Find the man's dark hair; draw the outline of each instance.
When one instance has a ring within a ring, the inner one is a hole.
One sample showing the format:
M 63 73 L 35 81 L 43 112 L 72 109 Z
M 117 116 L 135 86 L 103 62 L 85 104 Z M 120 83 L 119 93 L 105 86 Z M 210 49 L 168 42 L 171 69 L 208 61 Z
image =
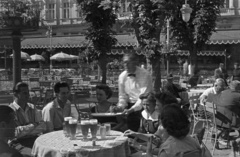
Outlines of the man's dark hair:
M 105 93 L 107 97 L 107 99 L 111 98 L 112 94 L 112 92 L 111 88 L 107 85 L 103 84 L 98 84 L 100 85 L 96 85 L 96 89 L 103 90 Z
M 155 94 L 155 98 L 163 105 L 163 107 L 166 105 L 176 103 L 177 104 L 178 103 L 177 99 L 173 96 L 169 94 L 166 92 L 159 92 Z
M 0 122 L 3 122 L 8 123 L 12 120 L 14 111 L 11 107 L 4 105 L 0 105 Z
M 13 88 L 13 93 L 16 94 L 20 93 L 20 91 L 21 93 L 20 88 L 25 87 L 29 88 L 27 87 L 29 87 L 27 83 L 23 82 L 18 82 Z
M 130 57 L 128 58 L 132 61 L 134 61 L 138 62 L 138 57 L 136 53 L 132 51 L 128 52 L 127 52 L 122 56 L 125 57 Z
M 65 87 L 67 87 L 70 91 L 70 87 L 67 82 L 57 82 L 54 86 L 54 91 L 55 93 L 59 93 L 60 92 L 60 88 Z
M 150 92 L 148 93 L 144 93 L 139 96 L 139 97 L 141 100 L 146 99 L 150 102 L 153 102 L 156 106 L 156 101 L 154 93 Z
M 190 130 L 190 123 L 187 116 L 184 112 L 180 107 L 179 105 L 175 104 L 171 104 L 163 107 L 163 109 L 161 113 L 161 121 L 163 126 L 166 130 L 168 134 L 176 138 L 179 138 L 187 136 Z

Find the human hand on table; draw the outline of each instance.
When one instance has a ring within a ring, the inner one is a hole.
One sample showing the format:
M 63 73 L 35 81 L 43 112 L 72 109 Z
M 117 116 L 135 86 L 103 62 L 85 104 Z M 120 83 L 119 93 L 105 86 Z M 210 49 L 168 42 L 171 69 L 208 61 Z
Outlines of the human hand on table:
M 130 108 L 131 109 L 126 109 L 123 111 L 123 115 L 128 115 L 133 112 L 134 112 L 134 109 Z
M 133 131 L 129 129 L 130 130 L 127 130 L 124 132 L 124 136 L 131 136 L 132 134 L 132 136 L 136 134 L 137 133 Z
M 117 106 L 111 106 L 110 111 L 112 113 L 116 113 L 124 111 L 123 110 L 121 107 Z

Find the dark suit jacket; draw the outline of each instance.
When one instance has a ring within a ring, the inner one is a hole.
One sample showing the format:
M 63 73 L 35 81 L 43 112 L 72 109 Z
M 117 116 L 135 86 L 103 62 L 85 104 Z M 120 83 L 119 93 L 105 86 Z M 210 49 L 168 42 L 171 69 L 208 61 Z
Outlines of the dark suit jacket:
M 240 93 L 234 90 L 228 89 L 226 90 L 225 90 L 216 98 L 219 100 L 213 100 L 213 101 L 217 106 L 217 110 L 224 115 L 229 119 L 232 120 L 232 125 L 236 125 L 237 117 L 240 117 Z
M 240 81 L 240 69 L 238 68 L 239 69 L 234 69 L 233 72 L 233 80 L 237 80 Z
M 175 84 L 167 82 L 163 87 L 163 92 L 165 92 L 172 96 L 176 98 L 181 98 L 179 94 L 179 92 L 181 92 L 185 90 L 182 88 L 178 88 Z
M 222 72 L 218 67 L 216 70 L 215 68 L 214 75 L 215 79 L 220 78 L 226 79 L 228 77 L 227 72 L 225 69 L 222 69 Z

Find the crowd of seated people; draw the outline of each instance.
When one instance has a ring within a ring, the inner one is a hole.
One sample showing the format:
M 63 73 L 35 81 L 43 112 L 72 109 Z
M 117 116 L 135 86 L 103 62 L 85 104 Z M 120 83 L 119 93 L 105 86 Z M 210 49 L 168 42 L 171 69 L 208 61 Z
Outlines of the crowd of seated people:
M 112 129 L 124 132 L 125 135 L 131 137 L 136 137 L 142 140 L 147 139 L 150 135 L 154 136 L 153 144 L 155 145 L 154 153 L 162 157 L 170 152 L 165 145 L 172 145 L 171 141 L 174 140 L 183 144 L 194 144 L 190 147 L 186 146 L 178 150 L 185 151 L 199 147 L 191 138 L 187 136 L 189 121 L 184 118 L 188 116 L 181 108 L 182 106 L 182 99 L 170 92 L 164 91 L 156 94 L 149 92 L 140 95 L 141 103 L 143 109 L 141 112 L 141 121 L 139 131 L 126 130 L 126 119 L 127 115 L 121 115 L 108 119 L 107 117 L 101 118 L 97 118 L 100 123 L 113 123 L 116 125 L 112 125 Z M 31 156 L 31 150 L 35 141 L 41 134 L 53 131 L 62 130 L 63 128 L 64 117 L 72 116 L 71 103 L 68 99 L 70 94 L 70 86 L 65 82 L 57 82 L 54 86 L 55 99 L 44 106 L 42 112 L 35 108 L 34 104 L 29 104 L 29 85 L 23 82 L 19 82 L 13 87 L 14 97 L 14 101 L 10 105 L 16 118 L 16 134 L 10 143 L 13 148 L 25 156 Z M 111 89 L 106 85 L 96 85 L 96 96 L 98 103 L 90 109 L 92 113 L 107 113 L 114 112 L 111 108 L 115 105 L 108 101 L 112 94 Z M 175 134 L 177 130 L 169 130 L 169 128 L 183 131 L 179 134 Z M 168 122 L 177 127 L 170 126 Z M 183 117 L 175 119 L 179 116 L 183 116 Z M 144 146 L 140 149 L 145 149 Z M 177 150 L 173 152 L 177 153 Z

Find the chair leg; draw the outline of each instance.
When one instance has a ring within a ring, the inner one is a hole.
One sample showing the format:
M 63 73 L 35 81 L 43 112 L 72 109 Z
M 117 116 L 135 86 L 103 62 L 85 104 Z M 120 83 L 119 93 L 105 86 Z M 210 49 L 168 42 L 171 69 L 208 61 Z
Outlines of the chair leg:
M 217 129 L 214 125 L 211 132 L 211 135 L 214 135 L 214 141 L 213 145 L 212 156 L 214 156 L 215 149 L 217 141 Z M 214 134 L 212 133 L 213 131 L 214 129 Z M 211 138 L 212 138 L 212 137 L 211 136 Z

